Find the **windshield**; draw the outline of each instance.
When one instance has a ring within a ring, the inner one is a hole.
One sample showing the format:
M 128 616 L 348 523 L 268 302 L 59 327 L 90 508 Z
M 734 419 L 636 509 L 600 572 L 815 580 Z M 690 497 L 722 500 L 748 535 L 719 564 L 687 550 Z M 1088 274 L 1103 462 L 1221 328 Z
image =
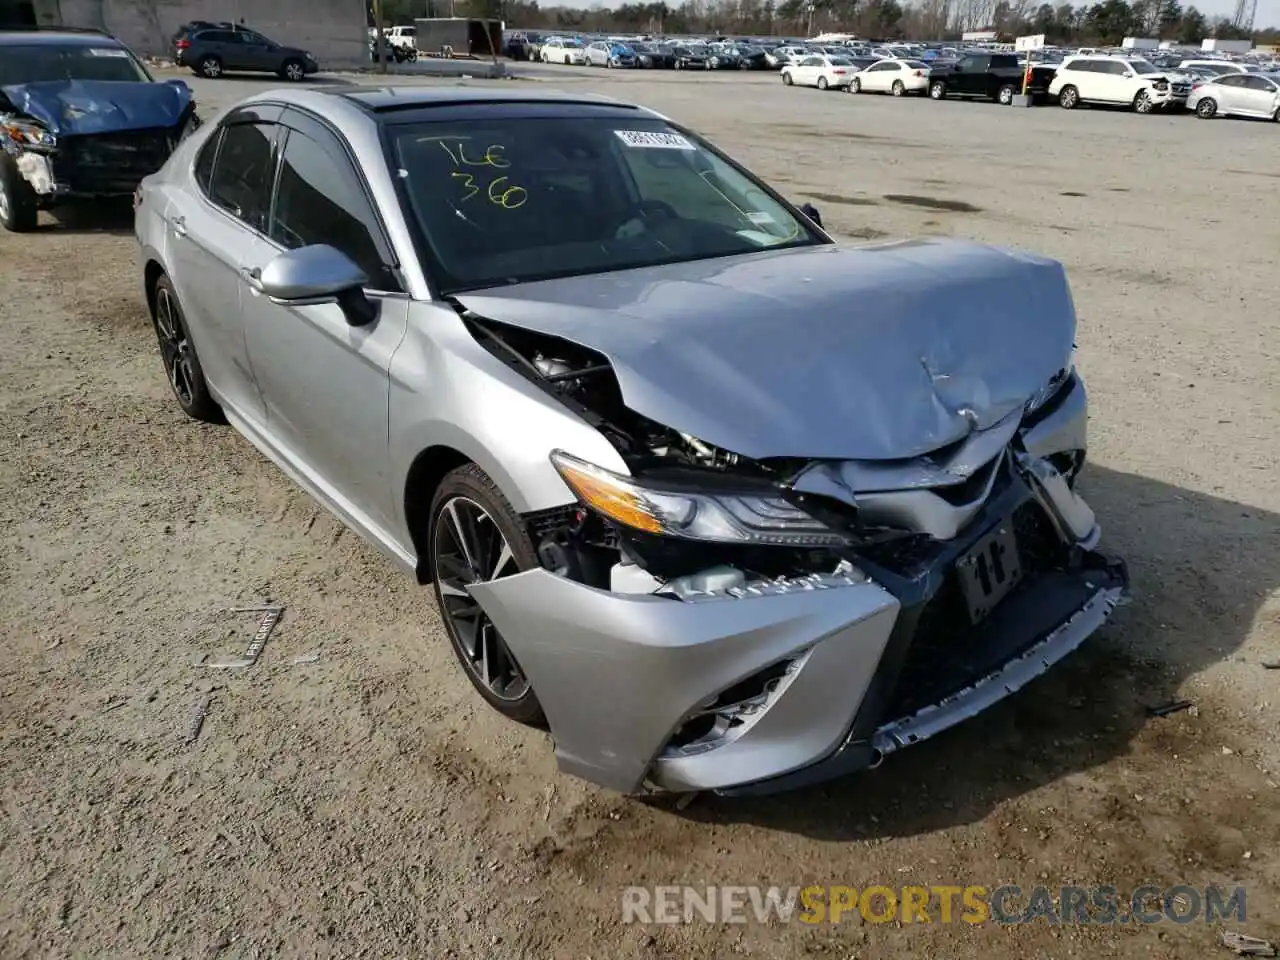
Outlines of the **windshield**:
M 577 117 L 444 121 L 398 125 L 391 127 L 392 159 L 410 215 L 420 229 L 441 290 L 452 291 L 748 253 L 764 249 L 822 243 L 824 239 L 774 197 L 768 188 L 700 142 L 658 119 Z
M 1158 72 L 1156 68 L 1146 61 L 1140 60 L 1130 61 L 1130 66 L 1136 74 L 1152 74 Z
M 0 53 L 0 86 L 40 82 L 74 80 L 142 82 L 150 81 L 150 77 L 128 50 L 118 47 L 67 46 L 63 47 L 47 44 L 7 46 Z

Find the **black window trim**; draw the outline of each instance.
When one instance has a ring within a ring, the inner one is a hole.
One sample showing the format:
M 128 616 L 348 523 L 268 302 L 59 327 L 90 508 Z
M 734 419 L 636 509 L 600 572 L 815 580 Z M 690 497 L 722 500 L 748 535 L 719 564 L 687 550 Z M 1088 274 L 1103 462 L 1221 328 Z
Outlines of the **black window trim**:
M 304 117 L 315 121 L 336 138 L 356 173 L 357 179 L 374 213 L 377 230 L 374 240 L 385 260 L 387 268 L 400 286 L 400 290 L 386 290 L 379 288 L 366 288 L 366 293 L 386 298 L 409 297 L 408 286 L 379 210 L 373 199 L 371 190 L 346 141 L 332 125 L 307 110 L 274 101 L 264 101 L 244 105 L 221 119 L 207 141 L 194 153 L 188 173 L 197 187 L 196 193 L 208 208 L 254 234 L 283 253 L 288 250 L 271 237 L 284 145 L 290 128 L 283 122 L 288 110 L 295 110 Z M 195 165 L 203 151 L 209 148 L 213 139 L 218 140 L 212 169 L 216 171 L 226 128 L 244 124 L 262 124 L 272 126 L 270 188 L 265 231 L 259 229 L 215 203 L 200 185 L 195 173 Z

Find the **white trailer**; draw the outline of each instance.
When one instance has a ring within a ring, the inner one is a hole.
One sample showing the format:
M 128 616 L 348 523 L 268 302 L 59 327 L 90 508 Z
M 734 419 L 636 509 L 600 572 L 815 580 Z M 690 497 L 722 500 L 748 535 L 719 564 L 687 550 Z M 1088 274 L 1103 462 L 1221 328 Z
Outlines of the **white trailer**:
M 1206 38 L 1202 41 L 1201 50 L 1222 53 L 1242 54 L 1250 52 L 1253 48 L 1253 41 L 1248 39 L 1237 40 L 1231 39 Z
M 1159 49 L 1159 38 L 1124 37 L 1121 45 L 1123 49 L 1139 51 Z

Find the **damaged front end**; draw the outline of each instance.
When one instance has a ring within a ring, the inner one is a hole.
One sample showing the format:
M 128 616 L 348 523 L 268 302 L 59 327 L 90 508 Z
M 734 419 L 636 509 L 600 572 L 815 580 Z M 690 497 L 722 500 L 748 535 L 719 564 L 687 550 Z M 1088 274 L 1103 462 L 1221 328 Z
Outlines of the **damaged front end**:
M 725 793 L 774 792 L 875 765 L 889 752 L 926 739 L 1009 695 L 1072 651 L 1103 623 L 1128 590 L 1124 565 L 1096 551 L 1099 528 L 1073 484 L 1084 462 L 1086 402 L 1083 384 L 1069 366 L 1050 378 L 1039 393 L 943 448 L 898 461 L 755 460 L 735 455 L 655 422 L 628 408 L 608 358 L 576 343 L 489 320 L 457 307 L 475 338 L 499 358 L 550 392 L 611 440 L 631 472 L 624 477 L 556 450 L 551 459 L 578 502 L 526 517 L 542 569 L 470 587 L 539 693 L 563 769 L 623 792 L 715 790 Z
M 183 137 L 200 125 L 190 90 L 184 83 L 132 83 L 77 81 L 55 81 L 6 86 L 0 92 L 0 149 L 11 157 L 17 172 L 43 208 L 62 200 L 131 196 L 141 179 L 160 170 Z

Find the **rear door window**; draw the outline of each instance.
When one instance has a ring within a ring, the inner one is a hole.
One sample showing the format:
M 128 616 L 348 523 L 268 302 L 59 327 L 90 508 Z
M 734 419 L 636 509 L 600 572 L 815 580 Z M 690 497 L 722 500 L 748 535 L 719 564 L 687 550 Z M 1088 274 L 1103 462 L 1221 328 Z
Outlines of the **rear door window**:
M 213 203 L 260 232 L 266 231 L 271 185 L 274 170 L 272 141 L 277 128 L 273 123 L 236 123 L 225 128 L 210 182 L 209 197 Z

